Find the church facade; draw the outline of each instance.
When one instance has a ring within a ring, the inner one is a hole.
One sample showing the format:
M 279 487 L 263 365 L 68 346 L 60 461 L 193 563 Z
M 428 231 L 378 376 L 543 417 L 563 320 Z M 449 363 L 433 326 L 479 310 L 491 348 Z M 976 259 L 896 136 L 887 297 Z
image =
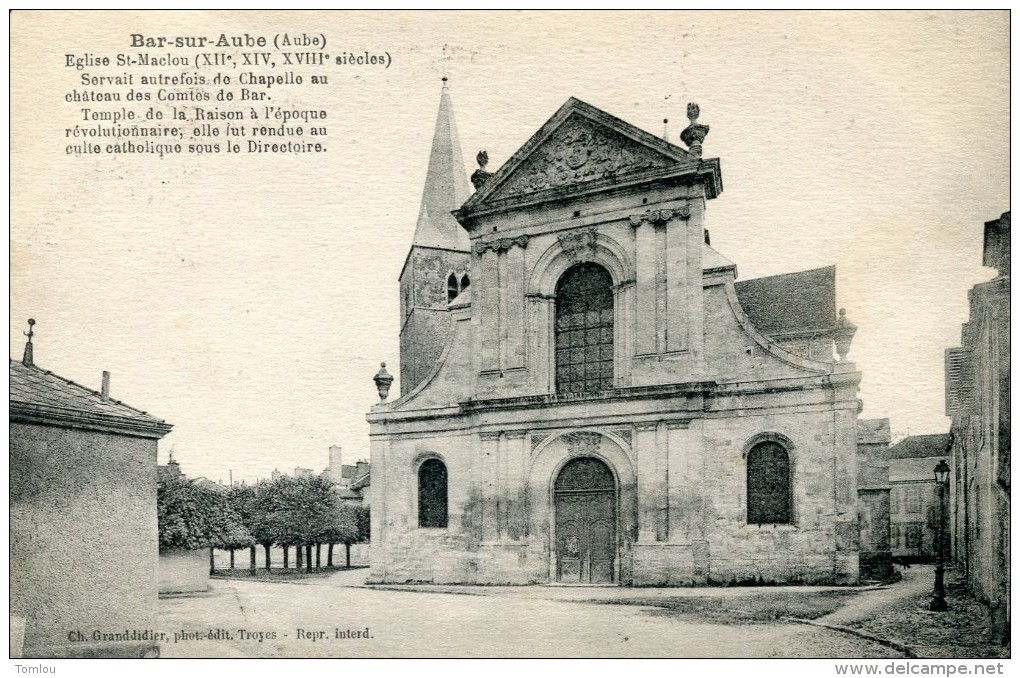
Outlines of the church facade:
M 487 172 L 484 151 L 468 186 L 448 93 L 444 88 L 416 234 L 401 275 L 400 397 L 374 406 L 369 414 L 373 485 L 371 581 L 510 584 L 547 583 L 654 585 L 757 582 L 854 583 L 859 580 L 857 421 L 859 372 L 845 358 L 854 328 L 836 308 L 834 267 L 738 282 L 736 264 L 711 247 L 705 225 L 709 203 L 723 191 L 720 161 L 701 156 L 708 127 L 699 123 L 697 105 L 690 105 L 682 148 L 572 97 L 497 172 Z

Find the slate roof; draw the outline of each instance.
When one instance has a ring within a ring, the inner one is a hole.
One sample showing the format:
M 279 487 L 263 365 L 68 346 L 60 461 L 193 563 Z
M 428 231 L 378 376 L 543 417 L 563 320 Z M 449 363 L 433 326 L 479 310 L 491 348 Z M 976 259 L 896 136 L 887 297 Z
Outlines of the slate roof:
M 468 180 L 448 90 L 444 87 L 441 94 L 440 105 L 435 126 L 418 219 L 412 245 L 467 251 L 471 250 L 468 235 L 450 213 L 468 199 L 470 193 Z
M 9 360 L 9 376 L 11 416 L 35 414 L 49 418 L 84 418 L 97 423 L 125 424 L 161 431 L 164 435 L 172 427 L 164 421 L 112 398 L 104 400 L 101 394 L 36 366 L 26 366 L 20 361 Z
M 735 291 L 745 313 L 758 330 L 769 336 L 831 331 L 836 323 L 835 284 L 835 265 L 823 268 L 735 282 Z
M 934 469 L 937 462 L 933 458 L 902 458 L 889 460 L 889 482 L 924 482 L 935 485 Z
M 949 433 L 944 434 L 932 434 L 909 436 L 890 448 L 888 454 L 889 459 L 940 457 L 948 457 L 951 441 Z
M 370 471 L 364 474 L 351 484 L 350 488 L 353 490 L 358 490 L 370 485 Z

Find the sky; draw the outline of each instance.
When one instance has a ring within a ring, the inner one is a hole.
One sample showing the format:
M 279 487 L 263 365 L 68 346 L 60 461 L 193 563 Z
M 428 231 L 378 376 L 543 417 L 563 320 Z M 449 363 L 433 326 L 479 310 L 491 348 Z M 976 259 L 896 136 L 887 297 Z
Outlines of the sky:
M 661 135 L 665 116 L 674 140 L 686 124 L 686 102 L 697 101 L 709 130 L 703 155 L 721 158 L 724 192 L 706 206 L 713 247 L 738 264 L 739 280 L 836 264 L 838 304 L 859 328 L 848 358 L 862 371 L 863 418 L 889 417 L 894 435 L 945 432 L 943 350 L 958 345 L 970 287 L 995 275 L 981 265 L 982 224 L 1009 209 L 1009 17 L 1007 12 L 739 12 L 525 13 L 187 13 L 19 13 L 12 18 L 11 357 L 21 358 L 26 318 L 36 318 L 35 360 L 43 368 L 98 390 L 103 369 L 112 372 L 111 396 L 171 422 L 175 429 L 159 445 L 160 464 L 172 449 L 186 474 L 224 481 L 268 477 L 272 469 L 325 468 L 330 444 L 343 446 L 345 464 L 368 456 L 367 411 L 378 399 L 372 378 L 382 360 L 399 376 L 397 279 L 414 231 L 442 82 L 447 77 L 468 173 L 477 149 L 487 149 L 493 172 L 572 95 L 651 132 Z M 329 151 L 319 156 L 67 157 L 64 134 L 82 106 L 63 101 L 79 74 L 64 66 L 65 53 L 127 53 L 131 34 L 277 33 L 285 31 L 325 34 L 328 52 L 389 52 L 391 67 L 330 66 L 328 85 L 273 92 L 279 105 L 327 110 Z

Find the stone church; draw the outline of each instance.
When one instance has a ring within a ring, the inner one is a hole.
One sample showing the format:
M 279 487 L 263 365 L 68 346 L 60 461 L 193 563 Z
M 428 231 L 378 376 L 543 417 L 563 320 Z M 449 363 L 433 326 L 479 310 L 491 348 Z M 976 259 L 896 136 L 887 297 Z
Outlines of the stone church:
M 701 156 L 708 129 L 691 103 L 679 146 L 572 97 L 499 169 L 489 173 L 484 150 L 468 185 L 448 91 L 444 85 L 417 226 L 400 278 L 400 397 L 386 402 L 391 377 L 384 367 L 375 377 L 383 401 L 369 412 L 373 489 L 371 581 L 509 584 L 550 583 L 645 585 L 759 582 L 852 583 L 859 581 L 857 420 L 859 372 L 845 359 L 855 327 L 836 309 L 834 267 L 738 282 L 736 264 L 710 245 L 706 222 L 709 203 L 723 192 L 720 160 Z

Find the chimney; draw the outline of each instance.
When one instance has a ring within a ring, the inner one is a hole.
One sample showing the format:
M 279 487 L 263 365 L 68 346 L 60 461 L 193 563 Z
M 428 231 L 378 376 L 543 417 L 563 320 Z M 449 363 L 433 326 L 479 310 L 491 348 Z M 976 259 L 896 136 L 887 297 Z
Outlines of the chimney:
M 329 447 L 329 475 L 331 480 L 338 485 L 342 482 L 342 450 L 341 446 L 334 445 Z
M 102 382 L 101 393 L 103 401 L 109 400 L 110 380 L 110 372 L 104 370 L 102 373 Z

